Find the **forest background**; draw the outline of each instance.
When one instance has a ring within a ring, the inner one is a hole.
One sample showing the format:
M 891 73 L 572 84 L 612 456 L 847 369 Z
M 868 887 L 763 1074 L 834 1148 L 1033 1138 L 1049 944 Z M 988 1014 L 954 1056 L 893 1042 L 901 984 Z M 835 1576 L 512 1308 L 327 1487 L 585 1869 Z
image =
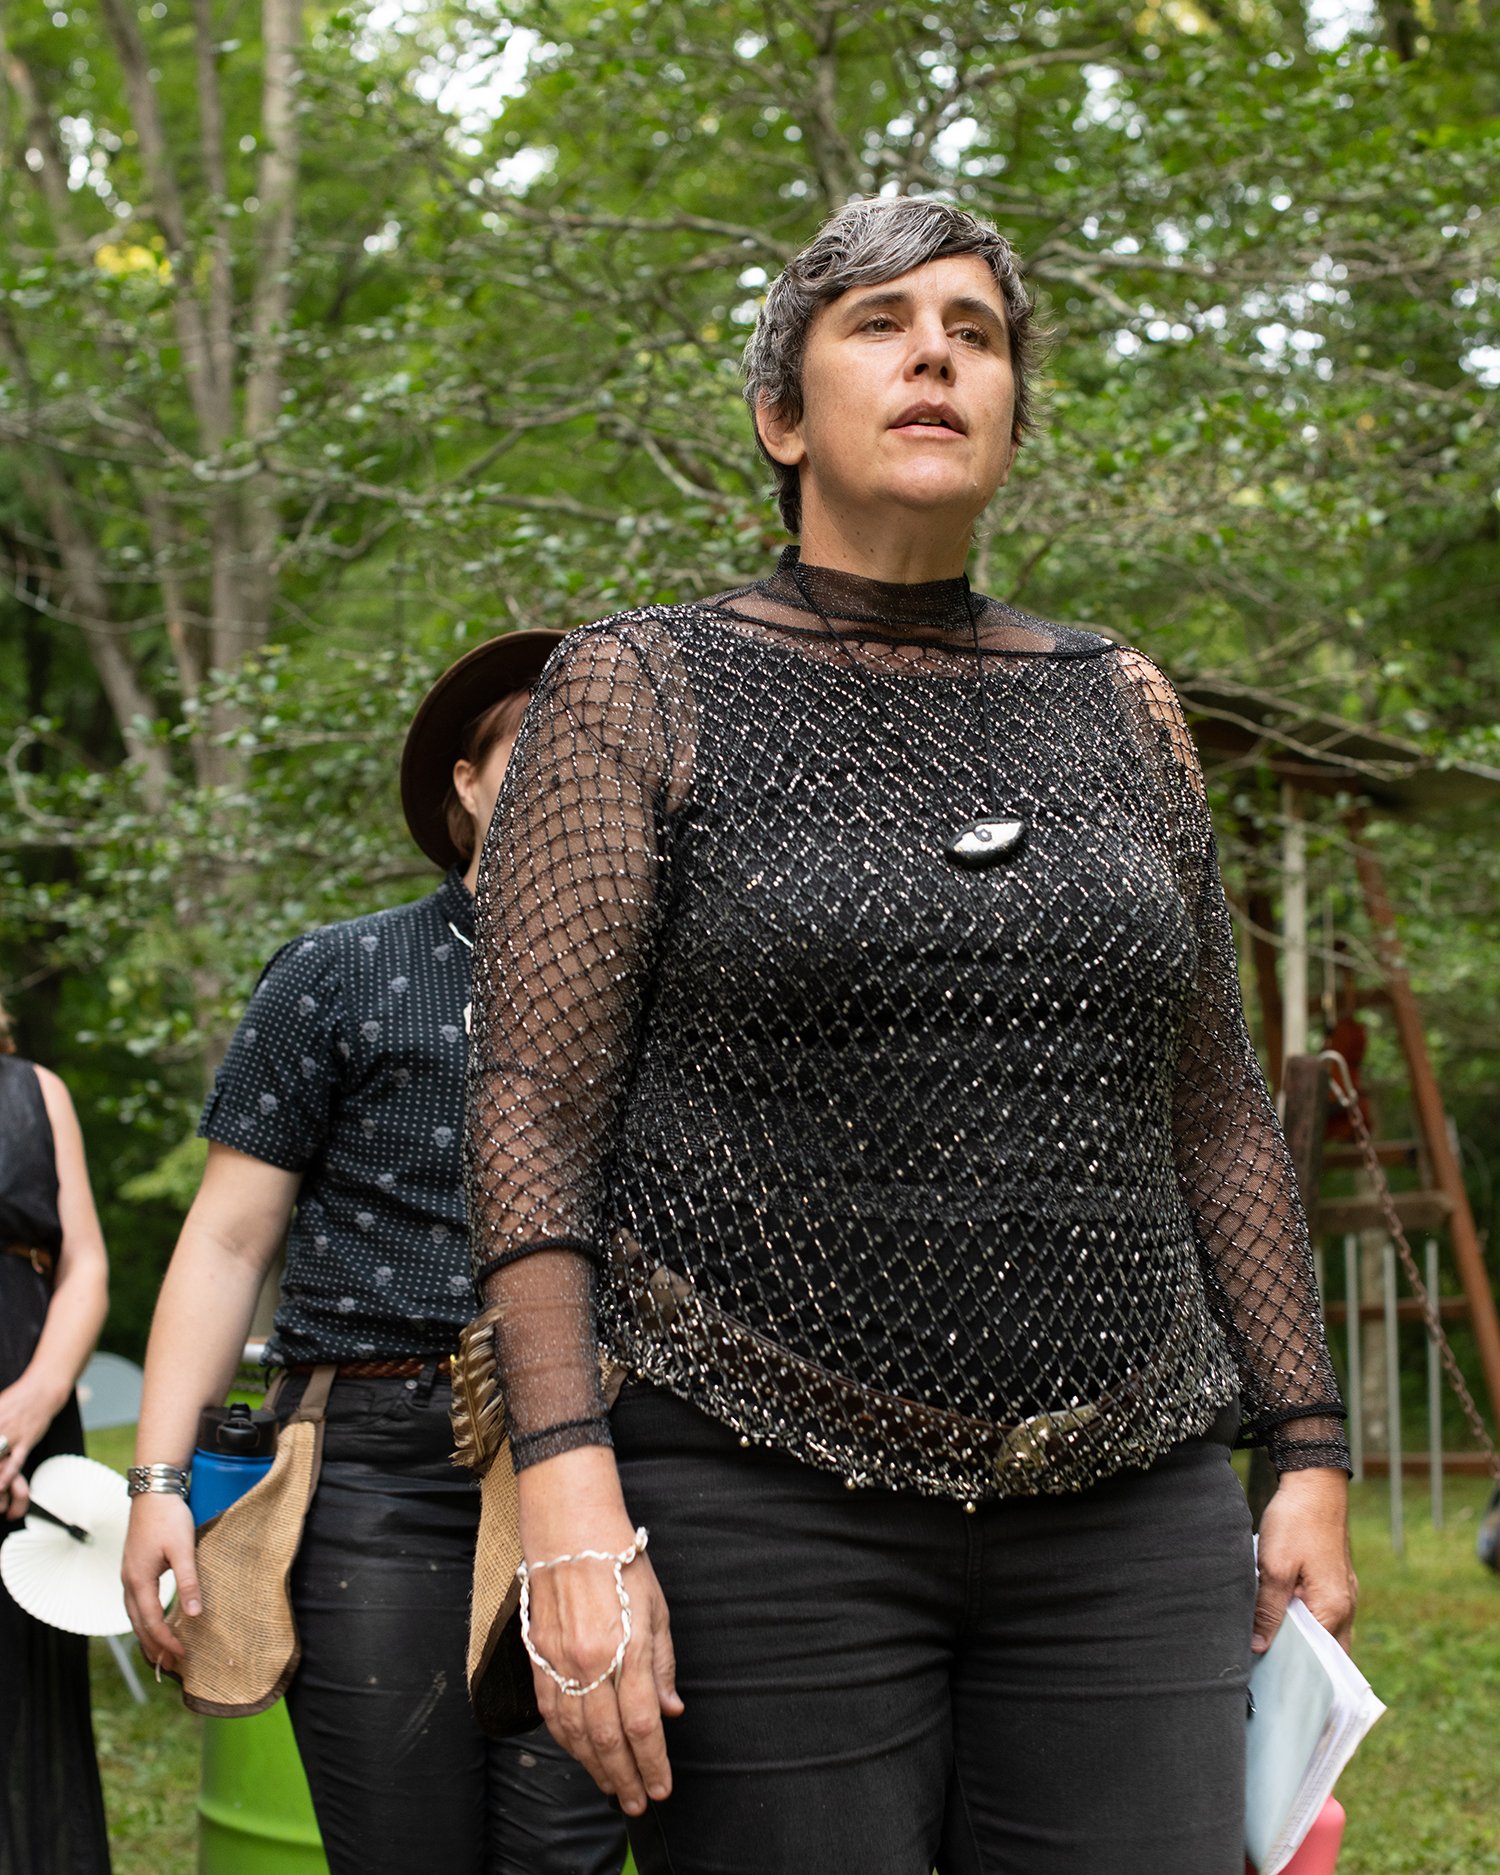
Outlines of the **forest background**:
M 1056 335 L 1038 434 L 992 515 L 972 567 L 976 584 L 1041 613 L 1137 642 L 1178 678 L 1224 676 L 1421 745 L 1435 762 L 1500 764 L 1500 424 L 1500 1 L 1148 0 L 1135 6 L 748 0 L 317 5 L 298 0 L 9 0 L 0 56 L 0 980 L 26 1052 L 63 1072 L 82 1111 L 116 1272 L 108 1344 L 134 1356 L 201 1157 L 193 1127 L 207 1081 L 265 957 L 299 929 L 429 890 L 433 877 L 403 832 L 394 780 L 405 722 L 432 676 L 467 647 L 511 625 L 569 625 L 637 601 L 685 599 L 761 572 L 781 543 L 738 393 L 737 358 L 768 276 L 851 192 L 939 191 L 990 216 L 1017 242 Z M 1481 1227 L 1492 1240 L 1500 1149 L 1500 958 L 1491 936 L 1500 858 L 1497 808 L 1368 827 L 1388 870 Z M 1276 893 L 1277 792 L 1250 769 L 1218 789 L 1234 899 Z M 1312 828 L 1313 923 L 1371 955 L 1333 803 Z M 1395 1085 L 1395 1050 L 1375 1011 L 1371 1077 Z

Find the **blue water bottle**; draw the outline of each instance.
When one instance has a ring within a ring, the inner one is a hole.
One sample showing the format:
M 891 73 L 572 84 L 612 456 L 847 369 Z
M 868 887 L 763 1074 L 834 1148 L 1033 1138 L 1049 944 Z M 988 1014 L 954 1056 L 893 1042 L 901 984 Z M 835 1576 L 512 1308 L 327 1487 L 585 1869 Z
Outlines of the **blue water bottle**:
M 196 1526 L 221 1512 L 265 1476 L 271 1465 L 276 1446 L 277 1428 L 274 1416 L 253 1412 L 244 1402 L 236 1402 L 226 1407 L 205 1408 L 200 1416 L 192 1463 L 188 1503 Z

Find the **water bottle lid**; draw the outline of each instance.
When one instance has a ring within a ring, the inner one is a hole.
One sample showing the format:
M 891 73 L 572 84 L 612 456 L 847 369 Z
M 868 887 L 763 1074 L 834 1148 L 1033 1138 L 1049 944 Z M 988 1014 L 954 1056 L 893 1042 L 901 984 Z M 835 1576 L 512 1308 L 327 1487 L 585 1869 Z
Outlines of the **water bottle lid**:
M 253 1412 L 244 1402 L 236 1402 L 226 1407 L 205 1408 L 200 1415 L 196 1443 L 200 1451 L 227 1457 L 244 1458 L 269 1457 L 275 1451 L 277 1427 L 273 1417 Z

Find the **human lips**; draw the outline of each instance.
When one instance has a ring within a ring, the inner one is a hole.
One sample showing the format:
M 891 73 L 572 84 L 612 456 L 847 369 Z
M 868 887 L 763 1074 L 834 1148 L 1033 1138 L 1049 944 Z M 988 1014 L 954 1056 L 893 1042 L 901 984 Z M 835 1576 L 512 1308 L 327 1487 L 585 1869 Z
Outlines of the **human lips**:
M 966 436 L 966 426 L 952 407 L 944 403 L 935 404 L 923 402 L 909 407 L 898 415 L 890 427 L 908 434 L 919 431 L 923 436 L 936 439 Z

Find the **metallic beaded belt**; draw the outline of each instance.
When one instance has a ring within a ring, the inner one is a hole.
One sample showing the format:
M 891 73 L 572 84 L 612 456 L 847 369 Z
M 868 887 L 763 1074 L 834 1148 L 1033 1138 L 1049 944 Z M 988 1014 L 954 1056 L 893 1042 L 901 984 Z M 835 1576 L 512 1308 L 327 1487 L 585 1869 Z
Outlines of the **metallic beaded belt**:
M 9 1254 L 28 1259 L 38 1274 L 49 1277 L 53 1274 L 55 1266 L 55 1258 L 52 1252 L 18 1243 L 0 1244 L 0 1254 Z
M 720 1371 L 812 1417 L 831 1416 L 854 1436 L 940 1471 L 963 1451 L 1004 1491 L 1031 1489 L 1067 1455 L 1109 1440 L 1129 1458 L 1131 1423 L 1137 1408 L 1179 1356 L 1187 1327 L 1180 1310 L 1148 1370 L 1129 1373 L 1099 1399 L 1005 1424 L 977 1420 L 954 1411 L 884 1394 L 789 1351 L 701 1298 L 689 1280 L 661 1264 L 648 1272 L 640 1256 L 625 1259 L 641 1324 Z

